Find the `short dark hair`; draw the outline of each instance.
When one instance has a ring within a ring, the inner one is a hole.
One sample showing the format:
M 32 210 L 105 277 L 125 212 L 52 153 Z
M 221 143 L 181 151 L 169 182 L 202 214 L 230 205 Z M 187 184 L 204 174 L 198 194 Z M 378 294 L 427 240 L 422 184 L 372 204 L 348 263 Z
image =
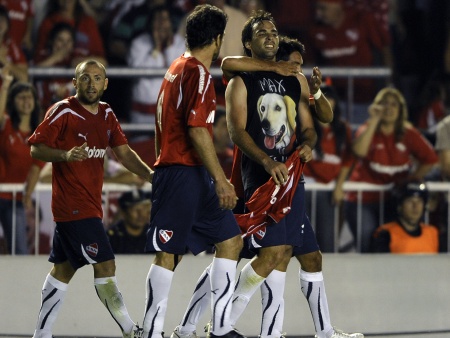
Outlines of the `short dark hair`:
M 289 59 L 290 54 L 294 52 L 298 52 L 303 56 L 305 53 L 305 46 L 298 40 L 294 38 L 290 38 L 286 36 L 280 36 L 279 39 L 279 48 L 277 54 L 277 60 L 280 61 L 278 60 L 288 61 Z
M 186 47 L 190 50 L 203 47 L 211 44 L 215 38 L 219 35 L 223 36 L 228 18 L 226 14 L 220 9 L 211 5 L 206 4 L 196 6 L 193 12 L 188 16 L 186 24 Z
M 243 29 L 242 28 L 241 41 L 243 46 L 244 52 L 246 56 L 251 56 L 251 51 L 245 47 L 245 43 L 252 40 L 253 32 L 253 26 L 263 21 L 271 21 L 275 26 L 275 21 L 270 12 L 262 10 L 258 10 L 256 11 L 252 11 L 251 15 L 245 23 Z

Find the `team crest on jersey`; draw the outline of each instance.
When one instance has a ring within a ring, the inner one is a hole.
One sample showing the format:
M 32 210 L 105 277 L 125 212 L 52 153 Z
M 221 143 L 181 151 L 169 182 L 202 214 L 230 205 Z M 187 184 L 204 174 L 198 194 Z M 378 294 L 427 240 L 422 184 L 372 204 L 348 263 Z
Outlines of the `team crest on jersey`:
M 90 256 L 95 257 L 97 256 L 98 252 L 98 244 L 96 243 L 91 244 L 86 246 L 86 251 Z
M 259 230 L 254 233 L 254 236 L 260 240 L 263 239 L 266 233 L 266 227 L 264 226 L 262 226 Z
M 164 244 L 166 243 L 171 239 L 173 235 L 173 231 L 165 230 L 160 230 L 159 233 L 159 237 L 160 241 Z

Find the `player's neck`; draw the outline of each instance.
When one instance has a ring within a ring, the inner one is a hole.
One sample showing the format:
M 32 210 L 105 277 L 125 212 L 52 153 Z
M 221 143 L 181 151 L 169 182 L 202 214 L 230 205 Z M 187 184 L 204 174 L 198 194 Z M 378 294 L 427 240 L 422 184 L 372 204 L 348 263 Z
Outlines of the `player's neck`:
M 83 108 L 84 108 L 92 114 L 95 115 L 98 113 L 98 102 L 96 102 L 92 104 L 86 104 L 80 101 L 78 97 L 76 96 L 75 96 L 80 104 L 81 104 Z
M 185 57 L 193 57 L 197 59 L 200 62 L 209 70 L 211 66 L 212 62 L 212 58 L 213 54 L 206 48 L 201 48 L 203 49 L 188 50 L 184 53 Z

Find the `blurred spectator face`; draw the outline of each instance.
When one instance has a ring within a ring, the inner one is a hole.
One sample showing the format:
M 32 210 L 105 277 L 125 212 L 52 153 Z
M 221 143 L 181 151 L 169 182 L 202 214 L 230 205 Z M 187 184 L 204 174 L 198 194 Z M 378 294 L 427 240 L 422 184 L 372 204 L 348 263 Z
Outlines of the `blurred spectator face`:
M 386 95 L 380 102 L 381 105 L 385 108 L 381 117 L 382 121 L 384 122 L 393 123 L 397 121 L 400 115 L 400 104 L 394 95 Z
M 145 200 L 145 201 L 138 203 L 128 207 L 124 214 L 124 219 L 127 226 L 136 230 L 142 229 L 150 222 L 151 204 L 151 200 Z
M 14 98 L 14 104 L 19 116 L 27 115 L 31 115 L 33 111 L 35 108 L 35 102 L 33 93 L 29 90 L 25 90 L 17 94 Z
M 241 0 L 239 6 L 239 7 L 245 14 L 249 15 L 254 11 L 261 9 L 264 9 L 264 6 L 260 0 Z
M 341 16 L 343 9 L 342 5 L 340 1 L 318 0 L 316 4 L 316 19 L 320 22 L 326 25 L 332 26 L 338 21 Z
M 399 207 L 399 215 L 404 219 L 410 224 L 414 224 L 419 222 L 423 214 L 425 206 L 422 198 L 418 196 L 410 196 L 412 197 L 405 198 Z
M 53 52 L 60 51 L 66 51 L 68 55 L 69 54 L 73 51 L 74 46 L 74 42 L 73 37 L 70 31 L 66 30 L 61 30 L 56 36 L 53 42 Z
M 172 35 L 172 26 L 171 22 L 170 13 L 166 10 L 162 10 L 155 14 L 155 16 L 152 25 L 152 30 L 153 34 L 158 34 L 159 38 L 164 41 L 168 39 L 171 39 Z

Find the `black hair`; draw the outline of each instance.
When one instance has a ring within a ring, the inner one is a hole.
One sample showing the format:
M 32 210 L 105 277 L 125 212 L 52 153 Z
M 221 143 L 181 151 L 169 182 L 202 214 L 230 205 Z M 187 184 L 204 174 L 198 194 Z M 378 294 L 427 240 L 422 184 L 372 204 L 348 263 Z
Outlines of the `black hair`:
M 241 41 L 243 46 L 244 52 L 246 56 L 251 56 L 251 51 L 245 47 L 246 42 L 252 41 L 253 31 L 253 26 L 263 21 L 271 21 L 275 26 L 275 21 L 270 12 L 262 10 L 258 10 L 256 11 L 252 11 L 251 15 L 245 23 L 241 35 Z
M 303 57 L 306 52 L 305 46 L 298 40 L 294 38 L 290 38 L 286 36 L 280 36 L 279 39 L 279 48 L 277 54 L 277 61 L 288 61 L 289 59 L 290 54 L 294 52 L 299 52 Z
M 15 97 L 19 94 L 26 91 L 31 91 L 33 95 L 34 101 L 35 106 L 31 114 L 30 125 L 32 131 L 34 131 L 38 125 L 41 111 L 38 97 L 37 92 L 35 88 L 31 83 L 25 82 L 16 82 L 9 88 L 7 100 L 6 109 L 11 120 L 12 125 L 15 130 L 18 130 L 20 122 L 21 122 L 19 114 L 15 106 Z
M 188 16 L 186 24 L 186 45 L 189 50 L 192 50 L 196 48 L 201 48 L 210 45 L 220 34 L 223 38 L 228 17 L 221 9 L 211 5 L 206 4 L 196 6 L 193 12 Z
M 76 33 L 76 32 L 73 26 L 65 22 L 59 22 L 54 25 L 49 33 L 47 43 L 47 47 L 50 51 L 52 48 L 52 46 L 58 34 L 63 31 L 69 31 L 72 37 L 74 43 L 75 45 Z

